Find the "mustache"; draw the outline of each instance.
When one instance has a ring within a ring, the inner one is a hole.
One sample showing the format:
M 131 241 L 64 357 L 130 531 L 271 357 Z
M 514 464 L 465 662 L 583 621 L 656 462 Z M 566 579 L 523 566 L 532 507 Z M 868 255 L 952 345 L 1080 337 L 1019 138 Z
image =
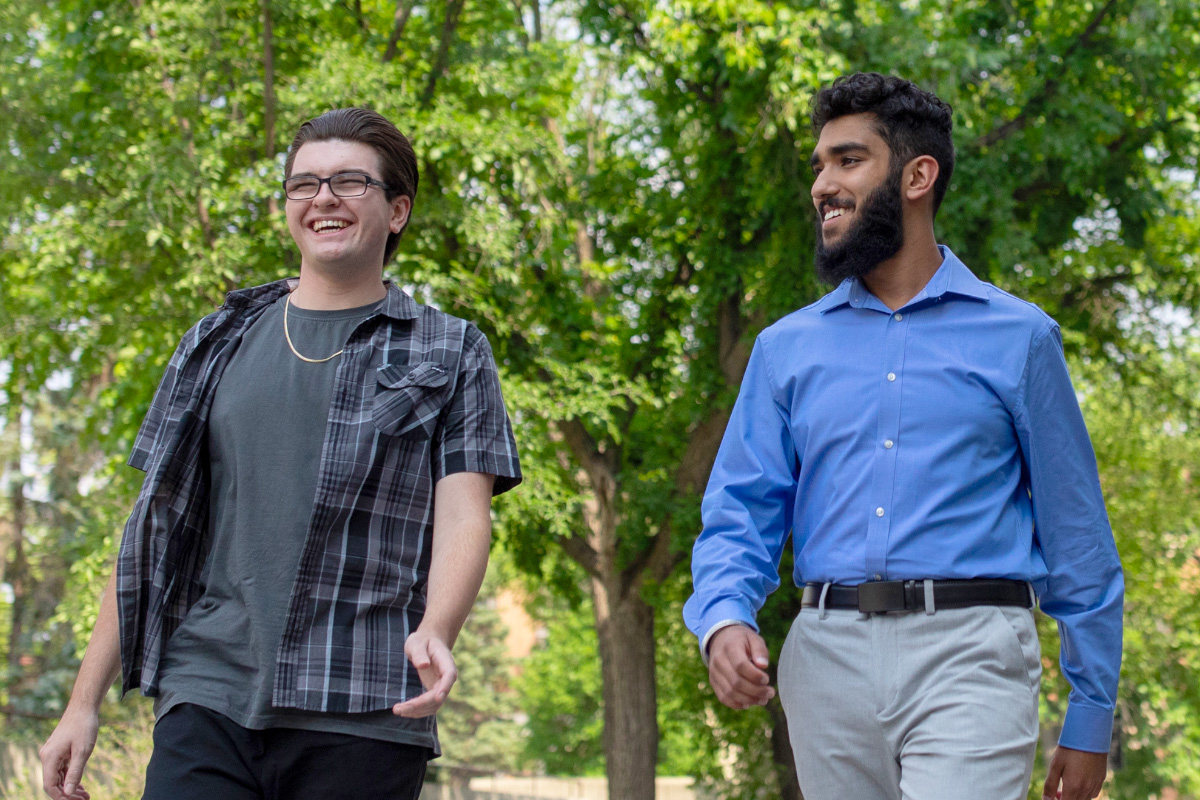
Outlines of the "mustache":
M 841 208 L 846 209 L 850 209 L 854 207 L 854 203 L 849 200 L 844 200 L 837 198 L 830 198 L 821 202 L 818 207 L 818 216 L 823 218 L 829 210 Z

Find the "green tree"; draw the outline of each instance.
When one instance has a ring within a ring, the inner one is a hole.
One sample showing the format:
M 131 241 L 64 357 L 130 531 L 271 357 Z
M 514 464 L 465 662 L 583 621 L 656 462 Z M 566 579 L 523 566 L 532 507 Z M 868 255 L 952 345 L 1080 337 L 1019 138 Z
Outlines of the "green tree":
M 979 275 L 1043 305 L 1063 324 L 1070 352 L 1166 399 L 1183 390 L 1168 360 L 1153 357 L 1163 309 L 1197 310 L 1195 198 L 1200 10 L 1185 0 L 1066 1 L 843 0 L 772 3 L 749 0 L 547 0 L 282 4 L 278 2 L 15 0 L 0 8 L 0 134 L 12 158 L 0 181 L 8 217 L 0 257 L 0 354 L 12 405 L 26 408 L 57 369 L 96 389 L 80 418 L 108 453 L 125 452 L 168 354 L 181 333 L 230 288 L 295 273 L 297 262 L 284 231 L 277 182 L 287 135 L 301 120 L 331 106 L 368 102 L 414 136 L 423 177 L 412 228 L 392 272 L 421 299 L 479 321 L 493 340 L 518 426 L 529 483 L 500 504 L 502 542 L 522 568 L 567 595 L 586 574 L 601 670 L 606 768 L 614 798 L 648 800 L 660 742 L 658 681 L 698 673 L 694 649 L 662 646 L 675 634 L 688 550 L 699 526 L 697 505 L 756 331 L 822 292 L 811 276 L 805 107 L 813 89 L 845 71 L 895 71 L 935 90 L 954 105 L 960 163 L 937 230 Z M 734 723 L 708 698 L 724 745 L 748 753 L 767 724 L 774 744 L 784 736 L 778 713 Z M 1155 687 L 1164 677 L 1137 658 L 1126 685 Z M 116 471 L 111 496 L 127 501 L 132 485 Z M 1152 621 L 1130 617 L 1139 635 L 1158 641 Z M 1147 601 L 1146 587 L 1131 582 L 1131 609 Z M 1155 769 L 1179 769 L 1183 761 L 1163 758 Z M 1157 559 L 1167 572 L 1190 562 Z

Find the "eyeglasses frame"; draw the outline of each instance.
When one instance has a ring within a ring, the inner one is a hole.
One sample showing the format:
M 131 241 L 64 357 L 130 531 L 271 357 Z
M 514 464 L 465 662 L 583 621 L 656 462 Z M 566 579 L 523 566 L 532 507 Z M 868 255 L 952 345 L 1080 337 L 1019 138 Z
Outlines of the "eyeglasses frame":
M 352 198 L 365 196 L 370 186 L 377 186 L 389 192 L 395 191 L 391 186 L 375 179 L 368 174 L 360 172 L 341 172 L 322 178 L 315 176 L 294 176 L 284 179 L 281 183 L 286 199 L 300 201 L 313 199 L 321 193 L 321 184 L 328 184 L 332 195 L 341 198 Z M 361 194 L 343 195 L 334 190 L 332 183 L 333 179 L 345 176 L 360 176 L 366 180 L 366 185 Z M 314 178 L 318 181 L 317 190 L 311 197 L 293 198 L 288 193 L 287 182 L 298 177 Z

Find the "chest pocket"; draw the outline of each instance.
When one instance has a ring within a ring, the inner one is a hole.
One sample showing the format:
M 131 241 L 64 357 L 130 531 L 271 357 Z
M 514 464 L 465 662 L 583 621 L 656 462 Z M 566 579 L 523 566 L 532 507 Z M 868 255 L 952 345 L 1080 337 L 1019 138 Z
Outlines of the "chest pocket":
M 373 422 L 382 433 L 410 439 L 426 439 L 432 436 L 440 413 L 448 398 L 449 371 L 442 364 L 435 362 L 422 362 L 415 365 L 391 365 L 380 368 L 377 372 L 378 384 L 372 406 Z

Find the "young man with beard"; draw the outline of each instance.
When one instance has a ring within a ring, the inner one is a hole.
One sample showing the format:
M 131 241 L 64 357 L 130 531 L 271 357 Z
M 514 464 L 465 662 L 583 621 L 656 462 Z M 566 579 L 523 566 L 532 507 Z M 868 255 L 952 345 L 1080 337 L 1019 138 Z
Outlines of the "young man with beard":
M 767 594 L 779 586 L 778 563 L 790 532 L 803 607 L 782 650 L 777 674 L 805 800 L 944 800 L 962 795 L 1008 800 L 1026 797 L 1038 735 L 1040 651 L 1031 610 L 1035 602 L 1060 624 L 1062 670 L 1074 689 L 1042 794 L 1069 800 L 1096 797 L 1105 777 L 1121 654 L 1123 578 L 1100 490 L 1095 460 L 1069 377 L 1056 324 L 1039 309 L 977 279 L 950 249 L 935 243 L 933 220 L 954 168 L 950 107 L 904 79 L 858 73 L 838 80 L 814 97 L 813 201 L 818 214 L 816 269 L 836 290 L 763 331 L 756 343 L 703 502 L 704 529 L 693 551 L 694 593 L 684 609 L 689 628 L 699 637 L 717 697 L 733 709 L 769 701 L 768 651 L 753 621 Z
M 489 553 L 491 498 L 521 480 L 515 446 L 488 340 L 474 325 L 418 303 L 382 276 L 413 210 L 419 175 L 412 145 L 387 119 L 363 108 L 333 110 L 302 125 L 285 160 L 287 224 L 301 255 L 300 277 L 235 292 L 183 337 L 134 444 L 130 464 L 148 474 L 131 516 L 69 706 L 41 752 L 45 791 L 55 800 L 88 798 L 79 781 L 96 740 L 100 702 L 119 673 L 125 693 L 136 687 L 155 699 L 156 726 L 144 797 L 152 800 L 418 798 L 428 759 L 438 752 L 434 715 L 457 678 L 451 648 L 479 590 Z

